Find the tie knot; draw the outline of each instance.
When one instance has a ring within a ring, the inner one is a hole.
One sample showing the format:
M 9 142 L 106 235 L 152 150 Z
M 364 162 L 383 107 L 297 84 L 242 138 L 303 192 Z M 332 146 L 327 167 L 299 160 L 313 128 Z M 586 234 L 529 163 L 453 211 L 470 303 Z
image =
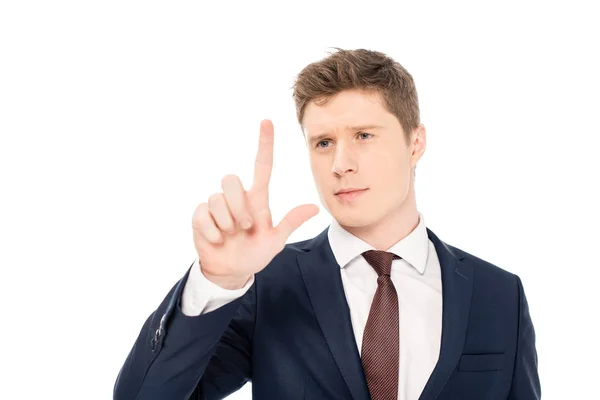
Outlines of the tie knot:
M 390 275 L 391 271 L 392 259 L 400 259 L 402 258 L 390 252 L 375 250 L 369 250 L 362 253 L 363 256 L 366 260 L 375 270 L 379 276 L 384 275 Z

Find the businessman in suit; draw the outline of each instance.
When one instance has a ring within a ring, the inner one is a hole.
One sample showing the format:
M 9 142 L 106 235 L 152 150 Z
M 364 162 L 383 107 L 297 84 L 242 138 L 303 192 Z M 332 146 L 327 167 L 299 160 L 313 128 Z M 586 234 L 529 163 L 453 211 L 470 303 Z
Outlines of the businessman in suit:
M 286 244 L 290 234 L 319 211 L 317 205 L 302 205 L 291 210 L 276 227 L 272 223 L 267 190 L 272 170 L 274 130 L 271 121 L 262 120 L 252 188 L 246 191 L 237 175 L 223 177 L 221 193 L 214 194 L 194 211 L 192 226 L 198 258 L 147 319 L 115 382 L 114 399 L 222 399 L 251 380 L 254 399 L 454 400 L 497 399 L 525 400 L 541 398 L 534 330 L 521 280 L 517 276 L 440 240 L 425 224 L 424 215 L 417 210 L 414 186 L 415 169 L 426 148 L 426 130 L 420 122 L 417 95 L 412 76 L 398 63 L 379 51 L 340 50 L 302 69 L 293 86 L 297 117 L 308 146 L 311 168 L 321 202 L 333 218 L 331 224 L 313 239 Z

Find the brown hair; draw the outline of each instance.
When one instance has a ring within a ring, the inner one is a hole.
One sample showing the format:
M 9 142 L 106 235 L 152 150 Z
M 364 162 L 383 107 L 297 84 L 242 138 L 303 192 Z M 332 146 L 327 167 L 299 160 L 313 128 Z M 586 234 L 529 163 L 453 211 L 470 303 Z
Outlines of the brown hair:
M 319 106 L 327 103 L 331 97 L 345 90 L 360 90 L 379 93 L 387 110 L 397 117 L 404 131 L 407 144 L 409 143 L 412 130 L 418 126 L 420 122 L 418 99 L 414 82 L 412 77 L 405 68 L 384 53 L 364 49 L 346 50 L 334 47 L 338 51 L 319 61 L 309 64 L 298 75 L 293 87 L 293 96 L 295 103 L 298 122 L 302 125 L 305 108 L 312 100 Z

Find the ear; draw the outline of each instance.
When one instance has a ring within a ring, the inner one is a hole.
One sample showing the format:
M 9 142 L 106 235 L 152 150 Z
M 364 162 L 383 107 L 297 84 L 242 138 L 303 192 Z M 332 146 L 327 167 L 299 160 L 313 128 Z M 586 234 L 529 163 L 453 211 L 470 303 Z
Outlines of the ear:
M 415 167 L 423 155 L 425 151 L 426 147 L 426 130 L 423 124 L 419 124 L 416 128 L 413 129 L 411 136 L 411 141 L 410 145 L 412 149 L 411 156 L 411 167 Z

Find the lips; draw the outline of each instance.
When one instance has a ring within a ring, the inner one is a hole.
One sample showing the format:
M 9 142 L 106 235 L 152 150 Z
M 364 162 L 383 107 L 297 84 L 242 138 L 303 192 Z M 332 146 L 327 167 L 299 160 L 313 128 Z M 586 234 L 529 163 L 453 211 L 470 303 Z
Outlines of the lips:
M 336 195 L 350 193 L 363 191 L 368 189 L 349 188 L 347 189 L 342 189 L 338 191 L 335 193 Z
M 344 202 L 351 202 L 356 199 L 360 197 L 363 193 L 367 191 L 369 189 L 356 189 L 350 191 L 344 192 L 342 191 L 335 195 L 337 199 L 338 199 Z

